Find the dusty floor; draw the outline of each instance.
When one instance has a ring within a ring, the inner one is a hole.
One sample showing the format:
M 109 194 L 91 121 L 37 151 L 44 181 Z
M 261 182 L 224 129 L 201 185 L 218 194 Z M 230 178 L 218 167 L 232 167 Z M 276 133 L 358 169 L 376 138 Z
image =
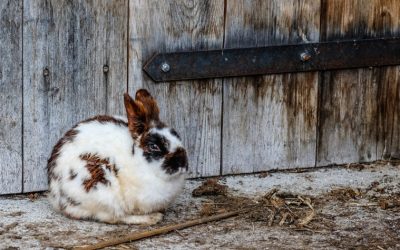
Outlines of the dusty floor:
M 146 226 L 110 225 L 95 222 L 71 220 L 53 212 L 43 195 L 9 196 L 0 198 L 0 249 L 40 249 L 67 248 L 89 244 L 139 231 L 210 215 L 238 209 L 246 209 L 246 213 L 232 218 L 210 223 L 139 241 L 120 245 L 109 249 L 400 249 L 400 163 L 379 163 L 374 165 L 325 168 L 311 171 L 299 172 L 280 172 L 264 174 L 225 177 L 218 180 L 206 180 L 206 186 L 199 188 L 205 180 L 189 180 L 184 192 L 171 208 L 167 210 L 164 221 L 152 227 Z

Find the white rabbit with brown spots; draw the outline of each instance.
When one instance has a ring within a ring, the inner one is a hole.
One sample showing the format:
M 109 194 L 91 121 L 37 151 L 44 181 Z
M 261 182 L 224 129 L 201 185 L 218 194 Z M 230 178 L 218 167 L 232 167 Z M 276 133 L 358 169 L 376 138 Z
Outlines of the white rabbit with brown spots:
M 166 126 L 159 118 L 159 108 L 154 98 L 145 90 L 141 89 L 136 93 L 134 101 L 128 94 L 124 94 L 124 102 L 127 114 L 127 119 L 108 116 L 97 116 L 79 123 L 65 134 L 54 147 L 48 162 L 49 192 L 49 200 L 54 207 L 70 218 L 83 219 L 92 219 L 108 223 L 145 224 L 154 224 L 162 219 L 161 211 L 167 207 L 182 190 L 188 167 L 187 155 L 179 136 L 176 131 Z

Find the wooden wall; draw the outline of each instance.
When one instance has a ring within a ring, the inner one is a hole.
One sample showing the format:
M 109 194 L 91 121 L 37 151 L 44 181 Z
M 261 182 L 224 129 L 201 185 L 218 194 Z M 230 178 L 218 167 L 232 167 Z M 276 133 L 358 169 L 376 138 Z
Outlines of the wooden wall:
M 0 110 L 1 114 L 0 119 L 0 193 L 16 193 L 22 191 L 22 178 L 23 174 L 22 163 L 23 150 L 22 143 L 22 89 L 22 17 L 22 5 L 21 1 L 7 0 L 9 1 L 0 1 L 0 53 L 1 57 L 0 62 Z
M 0 5 L 0 92 L 0 193 L 16 193 L 43 190 L 47 188 L 46 161 L 55 142 L 67 129 L 80 120 L 96 114 L 124 114 L 121 95 L 127 90 L 132 94 L 139 88 L 146 87 L 158 99 L 163 119 L 179 131 L 189 152 L 191 177 L 255 172 L 273 169 L 320 166 L 400 157 L 400 67 L 393 67 L 259 76 L 172 82 L 155 84 L 142 71 L 143 64 L 156 52 L 165 52 L 261 46 L 391 36 L 400 36 L 400 2 L 396 0 L 129 0 L 1 0 Z
M 23 35 L 24 39 L 23 68 L 23 135 L 24 151 L 23 158 L 24 192 L 47 189 L 47 173 L 45 169 L 50 150 L 60 136 L 78 121 L 97 114 L 107 114 L 122 113 L 122 93 L 126 90 L 127 74 L 127 1 L 115 0 L 87 1 L 30 0 L 25 0 L 23 14 Z M 106 73 L 104 68 L 107 64 L 109 69 Z

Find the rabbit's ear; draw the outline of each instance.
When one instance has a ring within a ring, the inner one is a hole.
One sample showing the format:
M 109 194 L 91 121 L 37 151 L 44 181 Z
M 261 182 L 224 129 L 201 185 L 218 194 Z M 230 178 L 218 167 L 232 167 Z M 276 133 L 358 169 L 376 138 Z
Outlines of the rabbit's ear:
M 126 110 L 128 121 L 128 127 L 130 131 L 133 138 L 135 138 L 142 134 L 144 132 L 148 130 L 149 126 L 149 122 L 150 120 L 148 119 L 149 115 L 146 109 L 146 108 L 142 102 L 133 100 L 129 95 L 130 94 L 126 93 L 124 95 L 124 103 Z
M 147 90 L 143 89 L 141 89 L 137 91 L 135 96 L 135 100 L 141 102 L 144 106 L 147 112 L 148 118 L 150 121 L 152 120 L 156 122 L 159 121 L 159 110 L 158 105 L 156 101 Z

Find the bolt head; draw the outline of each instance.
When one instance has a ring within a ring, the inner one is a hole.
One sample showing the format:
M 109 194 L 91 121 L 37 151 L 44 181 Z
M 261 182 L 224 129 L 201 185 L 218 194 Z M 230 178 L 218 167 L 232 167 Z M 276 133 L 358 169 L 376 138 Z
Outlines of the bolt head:
M 43 76 L 47 77 L 48 75 L 49 77 L 49 69 L 48 68 L 44 68 L 43 71 Z
M 109 71 L 109 66 L 108 65 L 104 65 L 103 67 L 103 71 L 104 73 L 108 73 Z
M 161 70 L 166 73 L 167 72 L 171 71 L 170 70 L 170 65 L 167 63 L 165 62 L 161 64 Z
M 304 52 L 300 54 L 300 57 L 301 61 L 305 62 L 310 60 L 311 59 L 311 55 L 307 52 Z

